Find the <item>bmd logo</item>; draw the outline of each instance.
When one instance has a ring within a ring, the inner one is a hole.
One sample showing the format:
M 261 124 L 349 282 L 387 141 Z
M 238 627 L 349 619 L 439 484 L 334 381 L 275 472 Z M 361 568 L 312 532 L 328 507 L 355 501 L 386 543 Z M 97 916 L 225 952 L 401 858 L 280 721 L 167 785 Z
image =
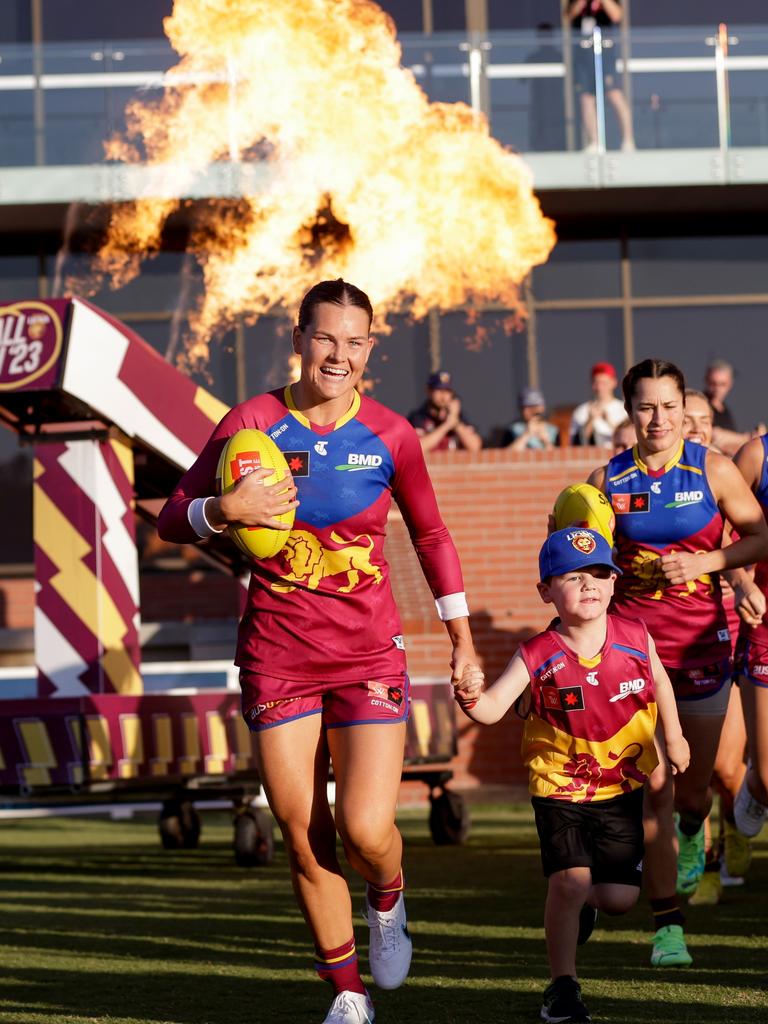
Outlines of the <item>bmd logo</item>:
M 666 504 L 664 508 L 677 508 L 684 507 L 701 502 L 704 497 L 704 492 L 700 490 L 694 490 L 690 491 L 684 491 L 676 492 L 674 501 Z
M 342 464 L 335 466 L 335 470 L 346 471 L 358 471 L 376 468 L 380 466 L 383 461 L 383 457 L 379 455 L 360 453 L 349 453 L 347 464 Z

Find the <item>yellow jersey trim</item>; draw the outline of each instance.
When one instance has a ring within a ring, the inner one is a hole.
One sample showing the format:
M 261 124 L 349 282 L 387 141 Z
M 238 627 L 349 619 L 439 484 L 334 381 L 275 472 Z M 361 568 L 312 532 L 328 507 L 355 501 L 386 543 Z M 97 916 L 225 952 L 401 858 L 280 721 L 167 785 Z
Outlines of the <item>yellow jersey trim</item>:
M 284 400 L 287 407 L 293 416 L 304 426 L 311 430 L 311 423 L 307 417 L 297 409 L 292 396 L 291 386 L 287 385 L 284 390 Z M 356 415 L 360 408 L 361 399 L 359 394 L 355 389 L 349 409 L 335 422 L 333 429 L 336 430 L 351 420 Z
M 679 464 L 683 452 L 684 444 L 683 440 L 681 439 L 677 450 L 675 454 L 663 467 L 663 473 L 667 472 Z M 651 475 L 645 463 L 640 459 L 638 447 L 636 445 L 633 449 L 633 455 L 636 467 L 647 475 Z M 684 469 L 693 467 L 680 467 Z
M 602 660 L 602 655 L 601 653 L 592 658 L 585 658 L 580 655 L 577 656 L 580 666 L 587 668 L 593 668 L 600 664 Z

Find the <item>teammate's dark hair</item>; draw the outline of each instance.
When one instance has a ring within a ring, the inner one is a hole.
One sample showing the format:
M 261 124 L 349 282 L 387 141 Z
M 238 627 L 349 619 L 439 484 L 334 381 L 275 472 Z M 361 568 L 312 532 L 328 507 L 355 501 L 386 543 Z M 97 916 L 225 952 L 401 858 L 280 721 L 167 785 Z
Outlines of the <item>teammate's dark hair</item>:
M 625 408 L 631 415 L 632 400 L 635 394 L 638 382 L 642 379 L 659 379 L 665 377 L 672 377 L 684 401 L 686 388 L 684 374 L 675 364 L 661 359 L 650 358 L 644 360 L 630 368 L 624 377 L 622 383 Z
M 369 298 L 362 290 L 340 278 L 333 280 L 320 282 L 311 288 L 304 297 L 301 303 L 298 316 L 298 327 L 302 331 L 311 323 L 316 305 L 324 303 L 358 306 L 367 313 L 369 320 L 369 328 L 373 317 L 373 309 Z

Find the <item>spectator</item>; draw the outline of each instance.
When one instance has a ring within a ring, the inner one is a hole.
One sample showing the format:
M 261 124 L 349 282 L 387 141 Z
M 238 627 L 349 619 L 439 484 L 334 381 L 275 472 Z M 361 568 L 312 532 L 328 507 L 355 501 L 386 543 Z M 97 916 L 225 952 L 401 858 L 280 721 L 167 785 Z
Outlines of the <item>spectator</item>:
M 584 149 L 589 152 L 596 152 L 598 148 L 598 134 L 596 100 L 596 85 L 593 34 L 596 27 L 609 31 L 604 36 L 602 55 L 603 80 L 606 97 L 613 108 L 620 126 L 622 138 L 621 147 L 623 151 L 634 151 L 635 147 L 631 111 L 624 93 L 618 84 L 614 41 L 611 37 L 611 30 L 623 20 L 622 5 L 616 0 L 570 0 L 567 4 L 567 15 L 575 32 L 573 69 L 574 87 L 580 103 L 584 136 Z
M 475 452 L 482 448 L 482 440 L 473 426 L 463 419 L 461 401 L 453 389 L 451 374 L 443 370 L 431 374 L 427 382 L 427 398 L 424 404 L 407 417 L 419 436 L 423 451 L 428 452 L 437 450 L 464 449 Z
M 631 448 L 637 443 L 637 437 L 635 428 L 630 419 L 626 418 L 615 429 L 613 437 L 614 454 L 618 454 Z
M 615 397 L 615 389 L 617 385 L 616 369 L 609 362 L 599 362 L 592 367 L 591 374 L 592 399 L 578 406 L 573 412 L 569 434 L 571 444 L 584 446 L 589 445 L 606 448 L 613 448 L 613 437 L 616 427 L 626 419 L 626 411 L 621 400 Z
M 527 388 L 520 394 L 520 420 L 511 424 L 505 436 L 503 445 L 515 451 L 530 449 L 548 450 L 560 444 L 558 428 L 546 419 L 544 395 L 537 389 Z
M 713 360 L 706 369 L 704 391 L 712 407 L 714 427 L 736 432 L 738 431 L 735 420 L 725 401 L 733 386 L 734 379 L 733 366 L 724 360 Z

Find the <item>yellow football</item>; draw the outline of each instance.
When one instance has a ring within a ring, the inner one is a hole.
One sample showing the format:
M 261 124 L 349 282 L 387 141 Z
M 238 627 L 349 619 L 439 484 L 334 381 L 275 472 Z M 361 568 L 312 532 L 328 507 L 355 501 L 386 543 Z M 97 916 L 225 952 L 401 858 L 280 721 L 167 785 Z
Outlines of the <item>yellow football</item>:
M 273 469 L 272 475 L 265 478 L 264 484 L 272 484 L 291 475 L 284 455 L 272 439 L 258 429 L 241 429 L 229 438 L 222 452 L 218 463 L 216 484 L 218 494 L 225 494 L 231 491 L 240 479 L 259 468 Z M 274 556 L 284 547 L 290 535 L 290 530 L 283 531 L 266 527 L 228 527 L 228 533 L 232 540 L 245 554 L 257 559 L 266 559 Z M 292 527 L 295 517 L 295 510 L 274 517 Z
M 557 498 L 552 512 L 557 530 L 572 526 L 586 527 L 599 532 L 612 546 L 615 523 L 615 516 L 609 500 L 599 489 L 587 483 L 580 483 L 567 486 Z

